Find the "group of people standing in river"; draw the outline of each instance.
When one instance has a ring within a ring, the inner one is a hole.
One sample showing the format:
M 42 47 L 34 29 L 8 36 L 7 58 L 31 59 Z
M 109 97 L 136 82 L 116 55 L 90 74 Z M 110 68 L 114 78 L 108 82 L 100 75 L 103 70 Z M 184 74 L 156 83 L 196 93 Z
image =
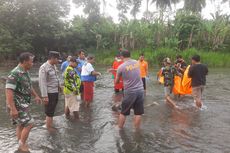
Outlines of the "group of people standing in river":
M 46 127 L 50 132 L 55 131 L 53 124 L 53 119 L 60 92 L 63 92 L 65 96 L 65 115 L 67 119 L 73 118 L 78 120 L 79 116 L 79 101 L 77 97 L 80 95 L 84 103 L 85 107 L 89 107 L 93 99 L 94 85 L 97 76 L 101 76 L 101 73 L 95 71 L 93 66 L 94 60 L 94 56 L 89 55 L 85 58 L 85 52 L 80 50 L 77 57 L 68 56 L 67 60 L 61 64 L 62 82 L 60 81 L 56 65 L 59 63 L 60 56 L 59 52 L 53 51 L 49 51 L 48 59 L 39 69 L 39 85 L 41 96 L 39 96 L 32 86 L 32 82 L 30 76 L 29 71 L 33 65 L 34 54 L 27 52 L 20 54 L 19 59 L 19 63 L 9 74 L 6 80 L 6 101 L 13 124 L 17 124 L 16 133 L 19 144 L 19 150 L 24 151 L 30 151 L 26 141 L 33 126 L 34 121 L 29 111 L 31 102 L 31 97 L 34 96 L 37 103 L 42 103 L 45 105 Z M 130 110 L 133 109 L 134 113 L 134 126 L 138 129 L 141 123 L 141 117 L 144 113 L 144 100 L 146 89 L 146 79 L 148 79 L 148 63 L 144 59 L 144 54 L 141 54 L 138 61 L 131 59 L 131 54 L 128 50 L 122 49 L 116 57 L 112 67 L 109 71 L 114 75 L 114 89 L 116 93 L 123 89 L 124 95 L 121 105 L 121 112 L 118 121 L 118 127 L 123 128 L 125 122 L 126 116 L 130 115 Z M 196 55 L 192 57 L 192 66 L 189 68 L 188 75 L 191 79 L 194 99 L 198 108 L 202 106 L 201 98 L 205 83 L 208 70 L 206 66 L 200 63 L 200 57 Z M 164 65 L 161 70 L 160 76 L 164 76 L 164 88 L 166 101 L 174 107 L 177 108 L 176 104 L 172 100 L 170 96 L 172 92 L 173 80 L 174 76 L 177 75 L 182 76 L 187 66 L 181 56 L 178 56 L 178 61 L 174 67 L 168 57 L 163 60 Z
M 124 96 L 121 105 L 121 111 L 118 124 L 119 128 L 123 128 L 125 122 L 126 116 L 130 115 L 130 110 L 133 109 L 134 111 L 134 124 L 135 128 L 139 128 L 141 121 L 141 117 L 144 113 L 144 105 L 143 107 L 144 100 L 144 96 L 146 92 L 146 79 L 148 79 L 148 63 L 144 59 L 144 54 L 140 54 L 138 61 L 132 59 L 129 50 L 124 50 L 115 57 L 115 60 L 111 69 L 109 69 L 109 72 L 112 72 L 114 80 L 114 88 L 115 92 L 119 92 L 119 90 L 124 90 Z M 200 63 L 200 55 L 194 55 L 191 59 L 191 66 L 186 64 L 184 60 L 181 55 L 178 55 L 175 63 L 173 64 L 169 58 L 165 58 L 163 61 L 163 66 L 158 74 L 158 78 L 162 78 L 162 84 L 164 84 L 164 88 L 165 100 L 168 104 L 174 108 L 178 109 L 178 107 L 171 97 L 172 93 L 182 95 L 188 94 L 192 94 L 197 107 L 200 108 L 202 107 L 202 96 L 206 82 L 206 76 L 208 73 L 208 69 L 206 65 Z M 180 81 L 176 84 L 175 77 L 179 78 Z M 185 85 L 181 85 L 183 81 L 187 83 Z
M 101 75 L 100 73 L 95 71 L 92 64 L 94 63 L 94 57 L 89 55 L 86 59 L 85 57 L 85 53 L 81 50 L 79 54 L 78 58 L 69 56 L 66 61 L 62 63 L 61 68 L 62 73 L 62 77 L 63 82 L 61 83 L 59 78 L 58 71 L 56 65 L 59 63 L 60 55 L 58 52 L 52 51 L 49 52 L 48 60 L 40 67 L 39 72 L 39 85 L 41 93 L 42 101 L 44 102 L 45 106 L 46 122 L 46 126 L 49 131 L 54 131 L 53 124 L 53 118 L 58 101 L 59 93 L 63 91 L 65 98 L 65 115 L 67 119 L 70 119 L 73 113 L 74 120 L 79 118 L 79 102 L 76 97 L 82 93 L 82 97 L 85 103 L 85 106 L 88 107 L 92 101 L 93 97 L 94 81 L 96 81 L 96 76 Z
M 194 55 L 191 59 L 191 65 L 187 65 L 182 56 L 178 54 L 177 59 L 173 66 L 173 64 L 169 58 L 165 58 L 163 61 L 163 66 L 159 72 L 157 77 L 163 77 L 163 79 L 161 83 L 165 85 L 164 86 L 165 99 L 168 104 L 175 108 L 179 108 L 173 100 L 172 101 L 171 94 L 182 96 L 180 95 L 192 94 L 197 107 L 200 108 L 202 107 L 202 96 L 204 88 L 204 86 L 206 83 L 206 76 L 208 73 L 208 69 L 206 65 L 200 63 L 200 56 L 198 55 Z
M 59 94 L 63 92 L 65 96 L 65 114 L 67 119 L 71 119 L 72 113 L 75 120 L 79 118 L 78 110 L 79 112 L 79 102 L 76 97 L 82 93 L 82 98 L 85 103 L 86 108 L 87 106 L 88 108 L 93 99 L 94 82 L 97 76 L 101 75 L 101 73 L 95 71 L 93 67 L 94 57 L 90 55 L 85 58 L 85 54 L 83 50 L 80 50 L 78 58 L 74 57 L 68 57 L 68 60 L 62 64 L 61 69 L 62 71 L 63 83 L 60 82 L 57 65 L 60 60 L 60 53 L 55 51 L 50 51 L 48 55 L 48 59 L 45 63 L 40 66 L 39 71 L 39 85 L 41 96 L 39 96 L 33 87 L 29 72 L 33 65 L 34 55 L 28 52 L 21 53 L 19 57 L 19 64 L 11 71 L 7 77 L 6 82 L 6 101 L 10 116 L 11 116 L 13 124 L 17 125 L 16 129 L 16 133 L 19 144 L 19 151 L 29 152 L 29 148 L 26 142 L 30 131 L 33 126 L 34 121 L 30 113 L 31 97 L 34 96 L 37 103 L 43 103 L 45 107 L 46 123 L 46 127 L 49 132 L 53 132 L 56 130 L 53 126 L 53 119 L 55 111 L 58 101 Z

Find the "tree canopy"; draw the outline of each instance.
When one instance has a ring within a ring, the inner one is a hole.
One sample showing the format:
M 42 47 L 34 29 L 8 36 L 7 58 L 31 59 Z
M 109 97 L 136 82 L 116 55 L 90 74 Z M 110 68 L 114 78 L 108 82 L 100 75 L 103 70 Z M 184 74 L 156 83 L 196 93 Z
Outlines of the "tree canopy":
M 132 49 L 168 47 L 178 50 L 183 50 L 189 48 L 195 48 L 216 51 L 228 51 L 230 48 L 230 20 L 229 15 L 223 13 L 219 10 L 211 14 L 213 18 L 209 20 L 202 18 L 201 13 L 208 0 L 146 0 L 146 10 L 141 20 L 136 18 L 144 1 L 138 0 L 117 0 L 117 9 L 119 12 L 120 23 L 115 23 L 111 17 L 105 15 L 101 10 L 101 6 L 106 7 L 106 0 L 73 0 L 77 7 L 82 7 L 86 16 L 76 16 L 71 20 L 66 20 L 70 10 L 70 5 L 68 1 L 64 0 L 0 0 L 0 52 L 4 55 L 13 56 L 22 51 L 31 51 L 38 55 L 45 55 L 48 50 L 57 50 L 61 52 L 73 52 L 81 48 L 92 50 L 112 49 L 122 47 Z M 177 11 L 174 18 L 167 17 L 164 10 L 168 9 L 172 11 L 173 6 L 182 1 L 184 2 L 184 7 Z M 149 8 L 155 5 L 157 10 L 162 15 L 158 16 L 155 12 L 150 12 Z M 131 15 L 132 19 L 127 18 L 127 14 Z M 227 0 L 223 0 L 222 3 L 226 5 Z

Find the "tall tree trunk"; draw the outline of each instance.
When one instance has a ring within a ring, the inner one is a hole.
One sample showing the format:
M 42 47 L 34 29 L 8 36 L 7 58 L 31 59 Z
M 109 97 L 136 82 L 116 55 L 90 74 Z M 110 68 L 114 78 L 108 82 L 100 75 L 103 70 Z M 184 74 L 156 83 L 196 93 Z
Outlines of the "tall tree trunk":
M 96 49 L 97 51 L 99 47 L 99 40 L 97 40 L 97 44 Z
M 131 47 L 134 51 L 135 45 L 135 41 L 133 35 L 132 31 L 131 33 L 130 31 L 130 49 Z
M 127 48 L 128 46 L 128 37 L 129 36 L 125 35 L 124 40 L 124 47 Z
M 161 24 L 163 24 L 164 20 L 164 10 L 162 9 L 160 9 L 160 13 L 159 18 Z
M 97 44 L 96 50 L 100 49 L 99 48 L 102 36 L 100 34 L 96 34 L 96 38 Z
M 161 46 L 160 45 L 160 34 L 158 30 L 157 32 L 157 41 L 156 39 L 157 47 Z
M 120 36 L 120 42 L 121 48 L 124 48 L 124 36 Z
M 149 0 L 146 0 L 146 12 L 149 12 Z
M 192 27 L 190 35 L 188 44 L 188 48 L 190 48 L 192 46 L 192 42 L 193 36 L 194 24 L 193 27 Z
M 117 39 L 117 33 L 115 31 L 114 36 L 114 43 L 116 43 Z

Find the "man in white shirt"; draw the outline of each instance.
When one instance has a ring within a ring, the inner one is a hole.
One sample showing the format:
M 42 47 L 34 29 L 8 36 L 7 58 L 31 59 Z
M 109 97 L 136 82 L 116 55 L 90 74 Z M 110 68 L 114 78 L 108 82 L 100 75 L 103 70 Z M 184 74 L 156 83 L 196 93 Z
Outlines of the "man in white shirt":
M 96 76 L 100 76 L 102 74 L 100 73 L 95 71 L 95 70 L 92 65 L 95 61 L 93 56 L 88 56 L 87 59 L 87 63 L 86 61 L 82 67 L 81 78 L 81 79 L 83 83 L 84 89 L 84 94 L 83 99 L 85 103 L 85 106 L 88 107 L 89 107 L 89 106 L 93 99 L 94 87 L 94 83 L 96 80 Z

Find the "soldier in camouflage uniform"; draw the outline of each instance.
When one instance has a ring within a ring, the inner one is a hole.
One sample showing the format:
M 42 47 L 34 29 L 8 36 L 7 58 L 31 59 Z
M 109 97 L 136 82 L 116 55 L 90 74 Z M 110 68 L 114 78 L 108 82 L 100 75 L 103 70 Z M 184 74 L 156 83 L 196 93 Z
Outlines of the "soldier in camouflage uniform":
M 76 66 L 77 68 L 78 63 L 76 59 L 77 58 L 72 57 L 70 60 L 70 64 L 69 65 L 66 69 L 64 73 L 64 86 L 65 104 L 65 112 L 66 118 L 68 118 L 70 117 L 70 113 L 73 113 L 75 119 L 79 119 L 79 102 L 77 101 L 77 97 L 80 93 L 80 90 L 81 82 L 80 78 L 75 70 Z
M 34 57 L 31 53 L 25 52 L 26 53 L 22 53 L 19 57 L 19 62 L 18 66 L 13 69 L 8 76 L 6 82 L 6 97 L 7 107 L 9 108 L 11 119 L 12 117 L 13 124 L 17 124 L 16 132 L 19 143 L 19 150 L 24 151 L 28 151 L 29 149 L 26 143 L 29 133 L 33 125 L 33 121 L 34 121 L 30 114 L 29 109 L 29 107 L 31 103 L 31 98 L 32 94 L 35 98 L 36 103 L 37 102 L 41 102 L 41 100 L 37 93 L 34 91 L 28 70 L 32 67 L 33 63 L 33 59 Z
M 162 74 L 160 75 L 164 76 L 164 88 L 165 98 L 166 102 L 174 108 L 178 108 L 178 107 L 175 102 L 174 102 L 170 96 L 171 95 L 174 84 L 174 77 L 175 75 L 179 75 L 180 77 L 181 73 L 180 75 L 179 73 L 173 65 L 172 67 L 171 60 L 168 58 L 166 58 L 163 60 L 164 66 L 162 69 Z

